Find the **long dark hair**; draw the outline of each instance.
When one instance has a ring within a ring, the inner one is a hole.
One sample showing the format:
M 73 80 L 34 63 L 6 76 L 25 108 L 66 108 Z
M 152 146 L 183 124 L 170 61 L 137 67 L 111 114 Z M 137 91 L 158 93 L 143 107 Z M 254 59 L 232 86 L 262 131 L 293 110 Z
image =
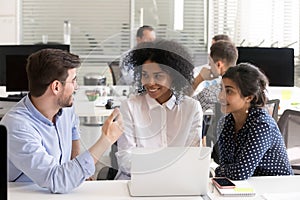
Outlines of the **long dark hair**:
M 267 78 L 262 71 L 261 71 L 255 66 L 249 63 L 241 63 L 233 67 L 229 68 L 226 72 L 222 77 L 223 78 L 228 78 L 235 82 L 237 86 L 240 90 L 242 96 L 245 97 L 253 95 L 252 96 L 254 97 L 250 103 L 252 108 L 253 107 L 264 107 L 268 99 L 267 100 L 266 91 L 266 87 L 268 86 L 269 82 Z

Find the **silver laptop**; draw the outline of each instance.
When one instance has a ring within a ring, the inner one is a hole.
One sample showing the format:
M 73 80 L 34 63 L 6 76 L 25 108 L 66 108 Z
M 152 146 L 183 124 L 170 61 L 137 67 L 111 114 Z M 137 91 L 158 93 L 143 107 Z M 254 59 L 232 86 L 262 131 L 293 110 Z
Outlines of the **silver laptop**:
M 209 171 L 211 156 L 211 147 L 168 147 L 166 148 L 155 149 L 139 148 L 135 149 L 132 154 L 131 173 L 131 179 L 128 183 L 129 192 L 131 196 L 173 196 L 196 195 L 206 195 L 208 190 L 209 176 Z

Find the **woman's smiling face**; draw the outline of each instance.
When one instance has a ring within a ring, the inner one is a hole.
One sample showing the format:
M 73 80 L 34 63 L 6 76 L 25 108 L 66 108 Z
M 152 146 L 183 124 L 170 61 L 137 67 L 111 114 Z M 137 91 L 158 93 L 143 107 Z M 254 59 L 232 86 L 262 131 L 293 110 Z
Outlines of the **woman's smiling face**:
M 243 97 L 240 92 L 240 90 L 237 86 L 235 82 L 230 79 L 226 78 L 223 78 L 222 81 L 222 87 L 221 91 L 219 95 L 219 100 L 221 104 L 221 109 L 223 113 L 238 113 L 240 112 L 245 113 L 245 109 L 246 111 L 249 107 L 249 104 L 247 100 L 250 97 Z
M 165 103 L 171 97 L 172 93 L 170 89 L 172 81 L 172 80 L 169 74 L 161 69 L 158 63 L 154 62 L 150 60 L 146 60 L 148 61 L 145 61 L 142 67 L 142 75 L 141 82 L 144 87 L 149 95 L 151 97 L 155 99 L 161 104 Z

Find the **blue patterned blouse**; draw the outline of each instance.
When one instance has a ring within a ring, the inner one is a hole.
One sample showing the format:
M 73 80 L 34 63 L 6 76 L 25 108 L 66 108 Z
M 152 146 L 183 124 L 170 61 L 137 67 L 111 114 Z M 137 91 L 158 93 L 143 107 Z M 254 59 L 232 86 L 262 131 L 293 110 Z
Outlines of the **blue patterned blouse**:
M 287 175 L 291 175 L 293 174 L 291 166 L 289 162 L 283 138 L 277 125 L 273 118 L 263 109 L 259 108 L 249 108 L 249 114 L 243 127 L 239 130 L 237 134 L 235 133 L 234 124 L 234 119 L 232 114 L 229 114 L 223 118 L 223 124 L 221 120 L 218 129 L 220 132 L 220 136 L 218 141 L 220 153 L 220 166 L 215 169 L 216 176 L 224 176 L 234 180 L 242 180 L 247 179 L 252 176 L 266 176 Z

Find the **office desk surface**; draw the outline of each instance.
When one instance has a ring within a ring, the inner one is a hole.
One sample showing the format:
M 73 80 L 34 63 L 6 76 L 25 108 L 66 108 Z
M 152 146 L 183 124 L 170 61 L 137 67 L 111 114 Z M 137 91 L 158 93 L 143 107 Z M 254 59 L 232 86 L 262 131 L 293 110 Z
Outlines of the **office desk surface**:
M 112 199 L 188 199 L 202 199 L 202 197 L 196 196 L 186 197 L 188 196 L 180 197 L 160 197 L 136 198 L 130 197 L 127 186 L 127 181 L 86 181 L 79 187 L 67 194 L 51 194 L 47 189 L 43 189 L 36 185 L 31 183 L 9 183 L 8 190 L 8 199 L 12 200 L 27 199 L 37 199 L 41 200 L 46 199 L 61 199 L 66 200 L 70 199 L 75 200 L 80 199 L 91 200 L 95 199 L 99 200 L 103 199 L 107 200 Z M 300 199 L 300 192 L 299 188 L 300 182 L 300 176 L 278 176 L 274 177 L 254 177 L 249 179 L 248 181 L 255 190 L 257 194 L 255 197 L 248 197 L 245 199 L 265 200 L 270 199 L 274 200 L 279 199 Z M 216 189 L 213 189 L 212 192 L 209 196 L 213 199 L 241 199 L 241 197 L 220 197 Z
M 118 200 L 133 199 L 142 199 L 140 198 L 136 198 L 130 197 L 129 192 L 127 186 L 127 181 L 86 181 L 80 186 L 71 192 L 67 194 L 52 194 L 47 190 L 41 188 L 34 184 L 22 183 L 9 183 L 8 194 L 8 199 L 11 200 L 30 199 L 47 200 L 51 199 L 60 200 L 69 200 L 67 199 L 74 200 L 107 200 L 114 199 Z M 190 200 L 188 199 L 198 200 L 196 199 L 202 200 L 201 196 L 197 197 L 193 196 L 194 197 L 163 197 L 149 198 L 152 199 L 179 199 L 186 200 L 184 199 Z M 149 199 L 147 198 L 141 198 L 144 199 Z

